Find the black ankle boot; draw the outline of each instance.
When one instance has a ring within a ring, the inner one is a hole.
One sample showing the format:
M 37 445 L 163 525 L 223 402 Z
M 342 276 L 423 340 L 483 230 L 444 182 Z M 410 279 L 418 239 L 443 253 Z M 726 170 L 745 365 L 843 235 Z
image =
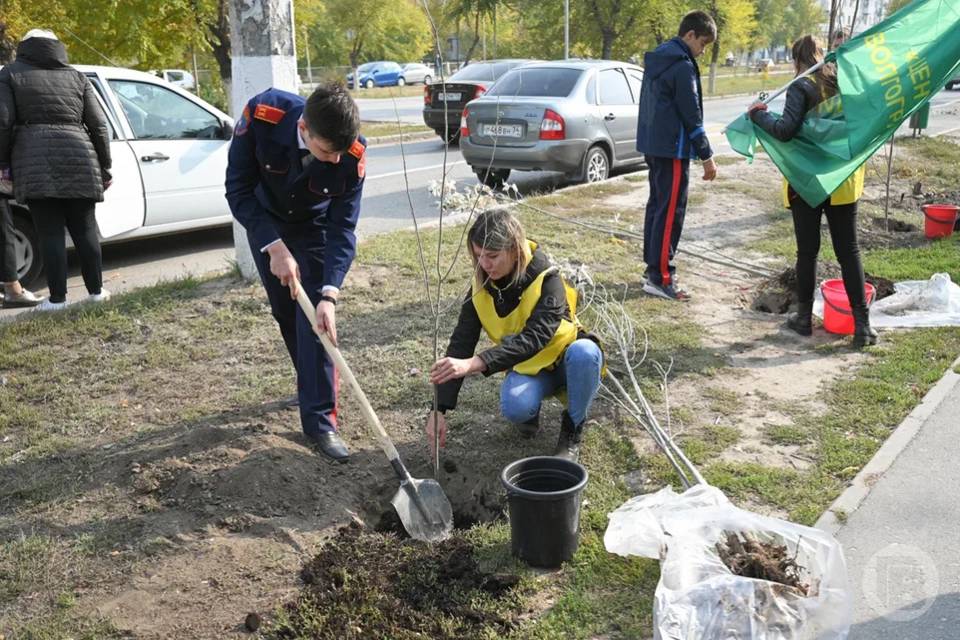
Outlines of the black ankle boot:
M 802 336 L 808 336 L 812 335 L 812 311 L 813 301 L 807 302 L 799 302 L 797 312 L 789 315 L 787 321 L 787 326 L 792 330 Z
M 853 307 L 852 311 L 855 327 L 852 345 L 856 348 L 861 348 L 868 345 L 875 345 L 878 341 L 878 333 L 870 327 L 869 320 L 869 310 L 867 306 L 862 304 Z
M 578 460 L 583 427 L 583 423 L 575 426 L 568 412 L 565 409 L 562 414 L 562 419 L 560 432 L 554 455 L 554 456 L 576 462 Z
M 540 429 L 540 413 L 538 412 L 533 418 L 525 422 L 517 424 L 518 433 L 525 439 L 531 439 L 539 433 Z

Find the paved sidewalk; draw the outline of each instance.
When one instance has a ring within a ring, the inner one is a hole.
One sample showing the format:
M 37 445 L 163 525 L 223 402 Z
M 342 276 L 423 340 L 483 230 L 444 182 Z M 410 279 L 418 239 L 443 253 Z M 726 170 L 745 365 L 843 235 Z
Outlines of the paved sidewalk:
M 829 511 L 816 526 L 833 532 L 844 547 L 855 608 L 850 640 L 957 640 L 960 636 L 960 461 L 960 376 L 951 369 L 910 415 L 832 507 L 849 513 L 845 523 L 840 523 Z

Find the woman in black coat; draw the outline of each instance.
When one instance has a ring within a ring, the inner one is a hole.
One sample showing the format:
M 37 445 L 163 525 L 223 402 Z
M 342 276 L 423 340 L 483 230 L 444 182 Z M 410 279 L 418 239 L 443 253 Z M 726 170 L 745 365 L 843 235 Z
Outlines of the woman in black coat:
M 66 254 L 64 228 L 69 231 L 80 258 L 83 279 L 92 301 L 106 300 L 110 293 L 102 288 L 101 256 L 94 210 L 110 183 L 110 138 L 105 115 L 97 102 L 93 87 L 84 74 L 69 66 L 64 45 L 49 31 L 31 30 L 18 45 L 16 61 L 0 70 L 0 178 L 12 179 L 14 198 L 30 208 L 38 232 L 41 255 L 46 266 L 49 297 L 37 309 L 54 310 L 66 307 Z

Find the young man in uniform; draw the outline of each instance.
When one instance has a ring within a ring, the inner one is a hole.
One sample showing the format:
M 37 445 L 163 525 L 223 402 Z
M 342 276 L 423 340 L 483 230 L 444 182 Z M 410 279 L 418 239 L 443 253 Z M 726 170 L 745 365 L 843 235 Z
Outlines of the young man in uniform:
M 693 11 L 681 20 L 678 35 L 644 56 L 645 67 L 640 100 L 637 137 L 637 150 L 645 155 L 649 170 L 650 193 L 646 209 L 644 232 L 644 260 L 647 265 L 643 290 L 648 294 L 672 300 L 684 300 L 690 297 L 676 285 L 673 260 L 682 230 L 687 198 L 690 158 L 696 155 L 703 163 L 703 180 L 713 180 L 717 174 L 710 145 L 704 130 L 700 75 L 696 60 L 716 38 L 716 25 L 709 15 L 701 11 Z
M 257 268 L 296 371 L 300 417 L 304 433 L 325 455 L 344 463 L 350 454 L 337 432 L 337 378 L 335 368 L 295 301 L 299 282 L 317 308 L 318 326 L 336 343 L 335 310 L 343 280 L 355 256 L 355 235 L 365 174 L 365 140 L 359 134 L 359 116 L 356 104 L 341 85 L 320 86 L 306 101 L 299 96 L 272 88 L 250 99 L 235 127 L 226 176 L 226 197 L 235 218 L 245 227 Z

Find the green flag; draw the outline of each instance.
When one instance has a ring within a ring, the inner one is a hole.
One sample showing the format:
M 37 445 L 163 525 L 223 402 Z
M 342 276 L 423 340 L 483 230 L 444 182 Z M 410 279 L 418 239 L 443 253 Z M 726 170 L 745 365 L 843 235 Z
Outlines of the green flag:
M 733 149 L 751 160 L 758 140 L 800 197 L 813 206 L 822 202 L 883 144 L 910 115 L 947 83 L 960 63 L 960 0 L 915 0 L 889 18 L 845 43 L 828 57 L 837 67 L 839 94 L 825 101 L 809 112 L 799 133 L 789 142 L 780 142 L 757 127 L 744 114 L 727 127 L 727 137 Z

